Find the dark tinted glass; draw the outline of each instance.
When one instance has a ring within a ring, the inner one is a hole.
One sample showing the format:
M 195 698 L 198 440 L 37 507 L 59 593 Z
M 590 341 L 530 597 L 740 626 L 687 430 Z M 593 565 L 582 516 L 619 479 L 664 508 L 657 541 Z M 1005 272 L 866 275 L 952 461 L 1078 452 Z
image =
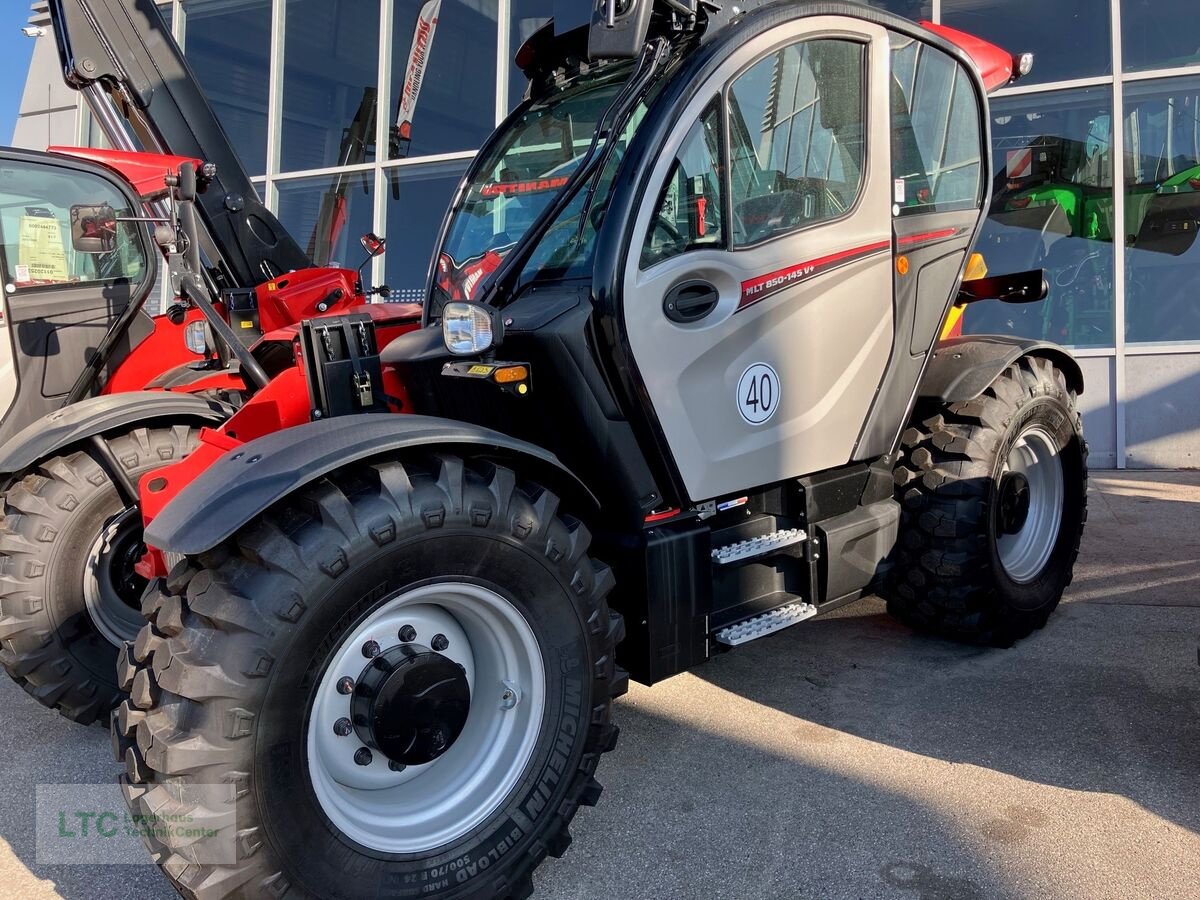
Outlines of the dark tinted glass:
M 980 204 L 981 172 L 980 117 L 977 98 L 965 70 L 949 56 L 931 46 L 893 34 L 891 107 L 894 198 L 900 214 L 917 214 L 967 208 Z
M 390 51 L 392 55 L 392 104 L 387 114 L 393 127 L 398 123 L 398 110 L 405 94 L 416 97 L 409 128 L 389 155 L 395 158 L 477 149 L 494 127 L 496 103 L 497 4 L 446 0 L 396 0 Z M 425 60 L 423 75 L 417 78 L 421 66 L 410 69 L 409 56 Z
M 374 172 L 368 171 L 347 175 L 314 177 L 275 182 L 278 192 L 278 216 L 285 227 L 308 252 L 316 265 L 337 264 L 355 268 L 366 256 L 359 243 L 360 236 L 373 229 Z
M 1036 54 L 1032 74 L 1022 79 L 1023 83 L 1046 82 L 1102 75 L 1111 73 L 1111 49 L 1110 8 L 1108 0 L 942 0 L 942 22 L 982 38 L 1014 54 L 1028 52 Z
M 865 46 L 854 42 L 824 39 L 797 42 L 770 53 L 736 78 L 728 90 L 729 144 L 733 246 L 746 246 L 847 214 L 856 202 L 862 184 L 865 155 L 865 93 L 863 83 Z
M 374 159 L 374 120 L 377 93 L 379 0 L 290 0 L 286 9 L 283 91 L 283 115 L 280 171 L 293 171 L 364 162 Z
M 1123 64 L 1126 71 L 1195 65 L 1200 64 L 1200 21 L 1195 0 L 1121 0 Z
M 266 170 L 271 0 L 189 0 L 186 7 L 185 55 L 221 124 L 250 175 L 263 175 Z
M 1025 95 L 996 100 L 992 104 L 993 156 L 993 201 L 977 247 L 994 275 L 1044 268 L 1051 288 L 1046 301 L 1019 305 L 988 301 L 967 306 L 964 330 L 970 333 L 997 333 L 1044 339 L 1075 346 L 1112 346 L 1114 326 L 1113 237 L 1120 232 L 1113 219 L 1112 104 L 1109 88 L 1040 95 Z
M 1200 306 L 1196 287 L 1200 282 L 1200 248 L 1196 243 L 1200 211 L 1200 78 L 1192 77 L 1125 85 L 1127 162 L 1126 171 L 1126 334 L 1128 341 L 1161 343 L 1200 340 Z
M 389 241 L 384 258 L 387 285 L 392 289 L 391 299 L 398 302 L 424 301 L 427 272 L 443 218 L 467 163 L 458 162 L 403 167 L 386 173 L 390 180 L 387 219 L 385 235 Z

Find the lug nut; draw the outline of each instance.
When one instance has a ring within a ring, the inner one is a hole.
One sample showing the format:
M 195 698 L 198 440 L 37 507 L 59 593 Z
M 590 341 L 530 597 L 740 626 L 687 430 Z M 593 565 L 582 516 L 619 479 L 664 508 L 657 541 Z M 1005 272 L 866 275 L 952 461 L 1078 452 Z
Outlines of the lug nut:
M 347 736 L 352 732 L 353 728 L 351 721 L 348 718 L 342 717 L 335 722 L 333 728 L 335 734 L 339 736 Z
M 381 651 L 379 645 L 375 640 L 365 642 L 362 648 L 362 653 L 364 657 L 371 659 L 379 655 Z
M 388 764 L 390 770 L 394 772 L 401 772 L 406 769 L 406 765 L 395 760 L 390 760 Z
M 414 641 L 416 639 L 417 635 L 416 629 L 410 625 L 403 625 L 399 631 L 398 636 L 401 641 L 407 643 Z
M 449 641 L 443 634 L 436 634 L 433 638 L 431 642 L 432 649 L 439 652 L 443 651 L 448 647 Z
M 356 752 L 354 756 L 354 762 L 360 766 L 367 766 L 371 764 L 373 760 L 373 756 L 370 750 L 365 747 L 360 747 Z
M 354 682 L 352 678 L 348 677 L 342 677 L 337 684 L 337 690 L 339 694 L 345 695 L 352 694 L 354 687 Z

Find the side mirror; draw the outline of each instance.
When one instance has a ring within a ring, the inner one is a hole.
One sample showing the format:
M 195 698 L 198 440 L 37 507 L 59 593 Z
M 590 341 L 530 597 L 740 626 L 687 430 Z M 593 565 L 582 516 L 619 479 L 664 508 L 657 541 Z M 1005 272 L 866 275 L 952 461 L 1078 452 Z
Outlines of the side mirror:
M 386 244 L 386 239 L 377 235 L 371 231 L 361 236 L 360 241 L 361 244 L 371 258 L 384 254 Z
M 70 212 L 71 240 L 73 249 L 78 252 L 92 254 L 99 254 L 111 252 L 116 249 L 117 225 L 117 213 L 108 203 L 103 205 L 71 205 Z

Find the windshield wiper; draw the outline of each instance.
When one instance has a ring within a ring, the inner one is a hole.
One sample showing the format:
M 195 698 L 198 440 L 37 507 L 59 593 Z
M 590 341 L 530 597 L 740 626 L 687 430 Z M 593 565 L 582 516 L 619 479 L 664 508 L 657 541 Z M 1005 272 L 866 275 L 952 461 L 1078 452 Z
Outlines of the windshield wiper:
M 479 304 L 501 306 L 508 298 L 510 275 L 521 271 L 553 223 L 575 197 L 582 185 L 586 183 L 608 157 L 613 135 L 620 133 L 634 110 L 653 82 L 655 76 L 668 56 L 670 45 L 664 38 L 656 38 L 645 46 L 630 77 L 607 107 L 597 123 L 591 142 L 580 163 L 555 198 L 539 213 L 523 236 L 515 243 L 496 270 L 479 286 Z

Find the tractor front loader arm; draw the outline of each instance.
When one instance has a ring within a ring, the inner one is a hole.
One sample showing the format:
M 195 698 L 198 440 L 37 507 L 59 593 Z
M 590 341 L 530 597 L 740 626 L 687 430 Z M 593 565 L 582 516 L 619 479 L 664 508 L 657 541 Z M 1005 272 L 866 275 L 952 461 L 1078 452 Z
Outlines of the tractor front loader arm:
M 112 145 L 119 150 L 165 153 L 202 160 L 209 165 L 207 188 L 197 201 L 205 232 L 204 250 L 210 264 L 220 272 L 219 286 L 251 287 L 290 270 L 305 268 L 311 264 L 303 250 L 263 204 L 153 0 L 50 0 L 49 11 L 66 82 L 81 92 Z

